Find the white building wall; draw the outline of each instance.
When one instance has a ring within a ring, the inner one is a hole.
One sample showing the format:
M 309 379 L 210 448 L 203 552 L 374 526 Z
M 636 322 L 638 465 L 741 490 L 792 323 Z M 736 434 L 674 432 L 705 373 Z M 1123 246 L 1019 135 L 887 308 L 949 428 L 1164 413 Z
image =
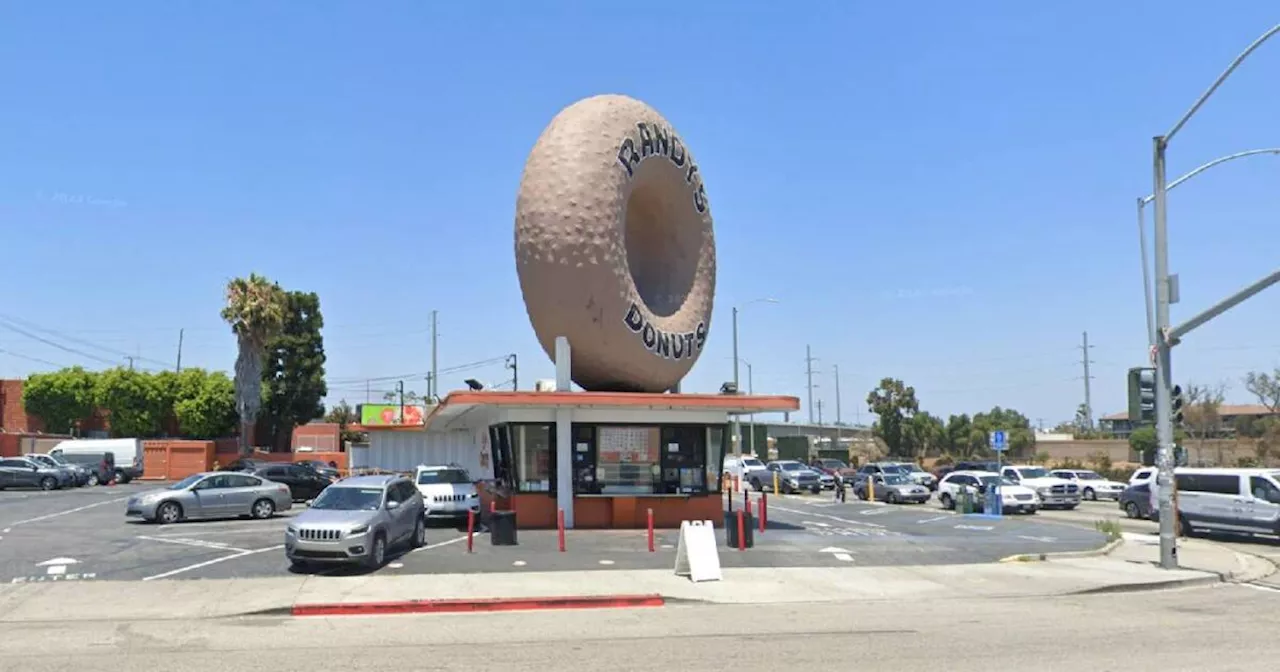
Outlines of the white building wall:
M 487 433 L 464 428 L 439 432 L 379 431 L 369 431 L 370 441 L 366 466 L 402 472 L 411 471 L 419 465 L 433 465 L 456 464 L 465 468 L 474 479 L 492 479 L 492 461 L 488 454 Z

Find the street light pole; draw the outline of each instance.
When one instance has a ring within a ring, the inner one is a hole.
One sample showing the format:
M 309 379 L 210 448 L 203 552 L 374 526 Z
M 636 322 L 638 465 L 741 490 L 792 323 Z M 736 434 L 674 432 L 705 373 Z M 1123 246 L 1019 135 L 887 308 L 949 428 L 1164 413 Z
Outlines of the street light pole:
M 1262 44 L 1280 31 L 1278 23 L 1257 39 L 1235 58 L 1223 72 L 1166 134 L 1153 138 L 1154 269 L 1155 277 L 1155 393 L 1156 429 L 1158 444 L 1157 475 L 1160 540 L 1160 563 L 1162 568 L 1173 569 L 1178 567 L 1172 486 L 1174 482 L 1173 454 L 1173 432 L 1170 402 L 1171 394 L 1171 349 L 1173 342 L 1169 336 L 1170 277 L 1168 271 L 1167 226 L 1167 184 L 1165 178 L 1167 148 L 1172 139 L 1244 60 Z
M 754 444 L 754 412 L 749 415 L 749 453 L 755 455 Z M 748 394 L 753 396 L 753 368 L 751 362 L 742 362 L 746 365 L 748 374 Z
M 733 361 L 733 383 L 736 391 L 740 386 L 739 373 L 739 362 L 738 321 L 739 307 L 735 305 L 732 309 L 732 339 Z M 741 453 L 742 444 L 739 417 L 735 414 L 733 424 L 734 452 Z M 778 299 L 770 298 L 759 298 L 743 303 L 743 308 L 755 303 L 778 303 Z

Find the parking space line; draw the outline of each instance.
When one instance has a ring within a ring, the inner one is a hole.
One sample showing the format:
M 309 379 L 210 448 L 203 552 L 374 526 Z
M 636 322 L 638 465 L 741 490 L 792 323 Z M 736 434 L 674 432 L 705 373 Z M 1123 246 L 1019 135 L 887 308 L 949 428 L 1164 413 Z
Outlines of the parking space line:
M 848 524 L 875 528 L 884 529 L 884 525 L 864 521 L 852 520 L 838 517 L 832 515 L 814 512 L 808 512 L 785 508 L 780 506 L 770 505 L 770 510 L 776 510 L 791 513 L 799 514 L 803 516 L 820 517 L 829 519 Z
M 229 555 L 190 565 L 156 575 L 145 577 L 141 580 L 146 581 L 165 578 L 226 561 L 264 552 L 279 550 L 285 547 L 283 544 L 266 548 L 244 551 Z
M 251 549 L 236 548 L 221 542 L 214 542 L 195 539 L 173 538 L 155 537 L 139 535 L 138 539 L 188 546 L 227 551 L 247 551 Z
M 419 548 L 413 549 L 410 553 L 421 551 L 429 550 L 466 540 L 467 536 L 463 535 L 446 541 L 433 544 L 429 544 Z
M 130 497 L 123 497 L 95 503 L 72 509 L 53 513 L 33 518 L 13 522 L 9 524 L 10 528 L 3 530 L 7 533 L 11 527 L 40 521 L 62 516 L 96 507 L 127 500 Z

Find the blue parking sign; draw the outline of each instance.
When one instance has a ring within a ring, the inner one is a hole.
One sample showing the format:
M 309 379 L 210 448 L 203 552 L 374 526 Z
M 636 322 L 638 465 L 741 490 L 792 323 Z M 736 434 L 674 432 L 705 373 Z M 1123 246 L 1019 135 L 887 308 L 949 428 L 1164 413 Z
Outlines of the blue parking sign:
M 1005 451 L 1007 444 L 1006 432 L 1002 430 L 998 430 L 990 432 L 990 444 L 992 449 L 998 452 Z

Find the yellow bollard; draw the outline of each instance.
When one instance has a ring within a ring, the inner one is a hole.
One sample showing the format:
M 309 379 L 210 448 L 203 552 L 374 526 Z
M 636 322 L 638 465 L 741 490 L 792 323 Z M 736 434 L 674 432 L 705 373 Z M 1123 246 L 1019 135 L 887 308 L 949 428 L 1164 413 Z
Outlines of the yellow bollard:
M 875 502 L 874 483 L 874 478 L 869 478 L 867 482 L 868 502 Z
M 780 494 L 779 485 L 779 473 L 775 471 L 773 474 L 773 492 L 776 494 Z

